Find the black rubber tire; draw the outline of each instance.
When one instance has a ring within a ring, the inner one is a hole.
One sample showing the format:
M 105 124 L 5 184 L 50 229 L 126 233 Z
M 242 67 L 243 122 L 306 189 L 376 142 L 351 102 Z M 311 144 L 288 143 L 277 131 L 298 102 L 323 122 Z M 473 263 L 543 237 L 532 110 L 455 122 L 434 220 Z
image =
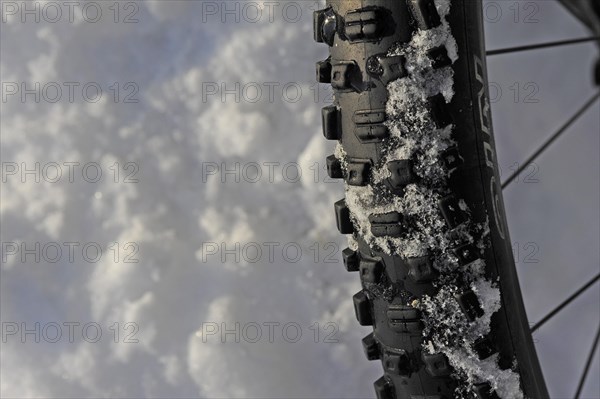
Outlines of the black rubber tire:
M 498 352 L 498 363 L 502 369 L 513 368 L 519 374 L 523 393 L 529 398 L 544 398 L 548 396 L 529 329 L 513 259 L 501 191 L 489 110 L 481 2 L 476 0 L 453 0 L 446 19 L 457 45 L 458 59 L 448 63 L 447 54 L 433 53 L 432 68 L 452 68 L 454 75 L 454 96 L 448 104 L 439 95 L 420 103 L 439 127 L 453 122 L 452 140 L 457 144 L 448 151 L 453 157 L 440 160 L 448 170 L 448 178 L 441 184 L 420 179 L 412 168 L 412 159 L 396 162 L 387 182 L 373 181 L 372 170 L 382 164 L 390 144 L 390 134 L 383 121 L 388 100 L 387 83 L 411 75 L 402 65 L 402 60 L 388 56 L 390 49 L 408 43 L 416 31 L 435 28 L 441 22 L 434 0 L 327 0 L 327 9 L 315 12 L 315 40 L 330 45 L 330 58 L 317 64 L 317 81 L 333 84 L 336 102 L 323 110 L 324 135 L 327 139 L 339 141 L 345 153 L 343 159 L 332 156 L 327 159 L 329 173 L 332 178 L 343 178 L 348 187 L 378 185 L 385 195 L 403 195 L 402 188 L 409 184 L 429 186 L 444 195 L 438 212 L 446 221 L 448 231 L 466 223 L 471 226 L 489 221 L 489 234 L 478 232 L 486 247 L 475 251 L 475 255 L 485 260 L 485 278 L 498 284 L 501 294 L 501 307 L 491 317 L 491 333 L 475 344 L 482 357 Z M 378 398 L 409 398 L 413 399 L 462 397 L 497 398 L 497 394 L 486 381 L 465 381 L 456 376 L 444 354 L 429 354 L 422 349 L 428 333 L 435 333 L 435 320 L 427 320 L 418 307 L 410 308 L 409 302 L 436 295 L 445 284 L 430 258 L 406 258 L 394 253 L 389 254 L 360 234 L 356 219 L 343 199 L 334 206 L 341 234 L 352 234 L 358 246 L 344 251 L 344 261 L 348 271 L 360 271 L 363 290 L 354 296 L 356 315 L 361 325 L 373 325 L 374 331 L 362 341 L 369 360 L 381 359 L 385 375 L 374 384 Z M 371 231 L 374 236 L 399 236 L 412 226 L 398 213 L 371 215 Z M 468 320 L 481 316 L 477 296 L 465 286 L 456 296 Z M 462 248 L 451 248 L 461 263 L 471 261 L 469 253 Z M 470 212 L 460 212 L 457 200 L 464 200 Z

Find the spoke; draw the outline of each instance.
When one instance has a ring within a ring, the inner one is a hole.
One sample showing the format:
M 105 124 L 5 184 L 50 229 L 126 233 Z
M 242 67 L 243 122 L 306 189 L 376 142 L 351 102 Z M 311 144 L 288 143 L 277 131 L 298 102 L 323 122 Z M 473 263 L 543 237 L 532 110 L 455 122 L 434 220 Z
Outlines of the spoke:
M 599 340 L 600 336 L 600 327 L 599 327 L 586 362 L 586 364 L 580 379 L 576 393 L 574 398 L 579 399 L 588 373 L 591 367 L 595 352 L 598 345 Z
M 508 48 L 491 50 L 487 51 L 486 54 L 488 56 L 518 52 L 527 51 L 537 49 L 553 47 L 589 42 L 597 40 L 600 40 L 600 36 L 596 36 L 584 38 L 574 39 L 552 42 L 529 45 L 520 46 Z
M 565 307 L 578 297 L 600 279 L 600 274 L 598 274 L 588 282 L 580 288 L 573 294 L 559 305 L 553 310 L 544 317 L 530 329 L 532 334 L 534 332 L 549 320 L 553 317 Z
M 595 94 L 555 133 L 533 154 L 524 162 L 520 164 L 519 168 L 510 175 L 506 181 L 502 183 L 502 190 L 506 187 L 521 173 L 540 155 L 558 138 L 597 100 L 600 96 L 600 91 Z

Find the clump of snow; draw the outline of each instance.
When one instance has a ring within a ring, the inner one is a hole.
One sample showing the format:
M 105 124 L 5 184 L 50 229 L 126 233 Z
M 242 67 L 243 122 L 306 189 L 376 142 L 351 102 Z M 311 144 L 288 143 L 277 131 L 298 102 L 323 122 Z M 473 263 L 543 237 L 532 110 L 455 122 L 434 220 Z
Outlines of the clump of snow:
M 454 368 L 456 376 L 467 383 L 466 387 L 461 387 L 461 392 L 468 392 L 473 384 L 484 382 L 489 382 L 501 398 L 509 398 L 522 399 L 523 395 L 520 389 L 518 373 L 511 370 L 500 370 L 497 363 L 498 354 L 480 361 L 471 346 L 474 341 L 488 333 L 491 316 L 500 308 L 500 292 L 494 284 L 480 276 L 470 286 L 480 300 L 484 315 L 473 322 L 469 322 L 465 317 L 454 298 L 455 294 L 459 292 L 459 287 L 451 285 L 442 287 L 435 297 L 424 297 L 416 306 L 423 310 L 426 317 L 427 330 L 423 333 L 429 338 L 423 348 L 429 353 L 441 352 L 445 354 Z M 472 273 L 478 273 L 475 268 Z
M 346 202 L 351 211 L 352 218 L 358 228 L 358 234 L 364 239 L 389 254 L 399 254 L 404 257 L 418 257 L 426 255 L 428 251 L 433 251 L 437 249 L 446 249 L 452 244 L 450 237 L 438 233 L 445 227 L 445 222 L 437 207 L 437 201 L 442 198 L 440 194 L 416 184 L 406 186 L 404 196 L 391 196 L 387 202 L 378 202 L 372 185 L 361 187 L 348 187 L 346 194 Z M 404 215 L 408 228 L 407 232 L 400 237 L 374 237 L 370 230 L 369 216 L 373 214 L 384 214 L 391 212 L 399 212 Z

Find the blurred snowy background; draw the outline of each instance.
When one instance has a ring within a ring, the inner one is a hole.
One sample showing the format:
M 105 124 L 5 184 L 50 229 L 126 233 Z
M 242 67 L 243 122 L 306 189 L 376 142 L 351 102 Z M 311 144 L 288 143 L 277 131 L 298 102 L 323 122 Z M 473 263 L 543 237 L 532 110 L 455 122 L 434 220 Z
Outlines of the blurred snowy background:
M 312 12 L 320 2 L 146 1 L 15 2 L 3 0 L 0 30 L 2 180 L 0 202 L 2 254 L 1 275 L 1 396 L 17 398 L 177 397 L 228 398 L 373 398 L 372 384 L 381 374 L 381 365 L 364 359 L 360 339 L 370 331 L 355 321 L 350 297 L 360 289 L 357 276 L 345 273 L 340 259 L 345 240 L 336 233 L 332 203 L 343 196 L 342 184 L 325 179 L 324 159 L 334 148 L 321 137 L 320 108 L 327 104 L 332 90 L 314 83 L 314 62 L 326 57 L 326 47 L 312 42 Z M 509 223 L 530 320 L 535 322 L 599 271 L 599 108 L 597 104 L 505 192 Z M 591 67 L 598 54 L 593 44 L 494 57 L 489 62 L 496 139 L 503 178 L 592 94 Z M 600 292 L 597 285 L 534 335 L 552 397 L 571 399 L 597 327 Z M 488 48 L 580 37 L 588 33 L 553 1 L 488 1 L 485 6 Z M 600 398 L 599 363 L 596 357 L 583 397 Z

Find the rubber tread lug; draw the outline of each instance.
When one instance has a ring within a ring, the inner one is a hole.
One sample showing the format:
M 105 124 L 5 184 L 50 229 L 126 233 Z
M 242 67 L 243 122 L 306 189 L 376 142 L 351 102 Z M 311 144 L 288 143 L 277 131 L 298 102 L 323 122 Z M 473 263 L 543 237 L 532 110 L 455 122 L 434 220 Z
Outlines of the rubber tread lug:
M 338 140 L 341 138 L 340 115 L 340 111 L 336 106 L 333 105 L 322 108 L 322 117 L 323 133 L 326 139 L 331 140 Z
M 380 78 L 382 82 L 387 85 L 388 83 L 404 77 L 408 76 L 408 73 L 405 68 L 406 61 L 405 57 L 401 55 L 393 56 L 379 58 L 379 62 L 383 69 L 383 73 Z
M 458 199 L 453 195 L 449 195 L 439 201 L 439 208 L 443 215 L 447 223 L 450 228 L 454 228 L 463 223 L 467 221 L 468 217 L 467 213 L 460 208 Z
M 335 155 L 331 155 L 326 158 L 326 164 L 327 168 L 328 176 L 333 179 L 339 179 L 343 178 L 343 171 L 342 167 L 341 162 Z
M 444 164 L 449 171 L 451 171 L 459 167 L 463 163 L 463 159 L 460 155 L 459 151 L 457 147 L 451 147 L 442 153 L 442 159 Z
M 384 122 L 386 119 L 385 109 L 380 109 L 376 110 L 364 110 L 356 111 L 353 117 L 353 122 L 358 125 L 380 124 Z
M 409 4 L 413 15 L 420 29 L 425 30 L 431 29 L 440 25 L 441 23 L 441 19 L 437 11 L 434 0 L 409 0 Z
M 401 333 L 420 334 L 424 328 L 424 324 L 421 320 L 399 321 L 393 321 L 389 320 L 389 326 L 394 332 Z
M 332 71 L 331 59 L 330 58 L 320 61 L 316 63 L 316 79 L 318 83 L 331 83 Z
M 383 360 L 383 365 L 385 369 L 389 374 L 402 375 L 411 375 L 411 365 L 410 358 L 404 353 L 384 353 Z
M 408 258 L 406 262 L 409 270 L 408 275 L 413 281 L 420 283 L 427 282 L 432 280 L 438 275 L 434 268 L 430 256 L 423 256 L 425 257 L 412 258 Z
M 384 268 L 383 264 L 379 260 L 373 259 L 364 259 L 364 258 L 360 260 L 360 275 L 363 282 L 371 283 L 376 284 L 380 282 Z
M 385 85 L 391 82 L 408 76 L 408 73 L 405 68 L 406 59 L 403 55 L 387 56 L 384 54 L 378 54 L 373 56 L 372 56 L 367 60 L 366 67 L 368 74 L 381 81 Z
M 413 169 L 413 162 L 410 160 L 395 160 L 397 161 L 392 161 L 387 164 L 387 167 L 391 174 L 388 180 L 393 189 L 401 189 L 412 183 L 417 182 L 417 176 Z
M 469 321 L 473 321 L 479 317 L 483 316 L 484 312 L 481 306 L 478 298 L 476 294 L 471 290 L 467 290 L 455 296 L 463 312 Z
M 353 296 L 353 300 L 356 318 L 360 325 L 364 326 L 368 326 L 373 325 L 373 322 L 370 302 L 365 292 L 361 291 Z
M 396 399 L 393 386 L 386 378 L 382 376 L 374 383 L 374 387 L 377 399 Z
M 422 357 L 426 369 L 429 374 L 434 377 L 441 377 L 450 375 L 453 371 L 446 356 L 442 353 L 430 354 L 423 352 Z
M 465 265 L 480 259 L 480 250 L 475 245 L 471 244 L 464 244 L 454 249 L 453 252 L 458 259 L 461 265 Z
M 451 113 L 450 113 L 444 96 L 441 93 L 434 96 L 428 98 L 429 107 L 431 115 L 438 129 L 441 129 L 453 123 L 453 119 Z
M 369 220 L 371 224 L 371 233 L 376 237 L 383 237 L 387 236 L 394 237 L 399 237 L 402 232 L 401 220 L 402 220 L 400 213 L 396 212 L 392 212 L 384 214 L 374 215 L 369 216 Z
M 350 212 L 348 208 L 344 199 L 335 203 L 334 206 L 336 216 L 336 220 L 338 229 L 341 234 L 352 234 L 354 231 L 354 227 L 350 216 Z
M 329 9 L 323 9 L 321 10 L 317 10 L 313 12 L 313 28 L 314 40 L 318 43 L 324 43 L 323 32 L 323 26 L 325 18 L 325 12 Z
M 368 360 L 376 360 L 380 359 L 380 352 L 379 345 L 377 341 L 374 336 L 374 332 L 369 334 L 362 339 L 362 343 L 365 355 Z
M 379 142 L 388 137 L 389 137 L 389 129 L 382 123 L 386 120 L 385 109 L 380 109 L 378 110 L 361 110 L 355 112 L 352 119 L 356 126 L 355 130 L 355 134 L 362 143 L 375 142 Z
M 358 252 L 353 250 L 349 248 L 347 248 L 342 251 L 342 255 L 343 261 L 345 267 L 348 272 L 355 272 L 359 271 L 360 264 L 360 260 Z
M 494 354 L 497 353 L 497 349 L 492 341 L 487 337 L 480 337 L 473 343 L 472 348 L 475 352 L 480 360 L 483 360 L 488 358 Z
M 331 84 L 333 88 L 337 90 L 344 91 L 353 90 L 355 83 L 363 81 L 360 75 L 360 71 L 357 65 L 353 62 L 340 62 L 332 65 L 331 78 Z
M 352 186 L 364 186 L 368 185 L 370 177 L 371 166 L 371 162 L 368 160 L 362 160 L 350 159 L 347 163 L 347 183 Z
M 387 317 L 390 322 L 404 322 L 409 321 L 420 320 L 421 315 L 421 311 L 412 307 L 406 306 L 390 305 L 387 311 Z
M 428 55 L 432 61 L 432 67 L 435 69 L 446 67 L 452 65 L 452 61 L 448 55 L 447 49 L 445 45 L 441 45 L 432 49 L 428 51 Z
M 348 12 L 345 17 L 345 34 L 350 42 L 362 41 L 375 39 L 379 37 L 382 31 L 381 23 L 382 19 L 377 9 L 373 8 L 366 8 Z
M 389 129 L 384 125 L 369 125 L 365 126 L 357 126 L 355 129 L 355 134 L 359 139 L 362 143 L 380 142 L 389 137 Z
M 317 43 L 325 43 L 331 47 L 334 43 L 335 35 L 338 28 L 338 17 L 335 13 L 332 8 L 315 11 L 313 14 L 313 20 L 314 38 Z
M 475 384 L 473 390 L 475 393 L 478 399 L 500 399 L 500 398 L 495 391 L 494 391 L 489 383 L 482 383 L 478 384 Z
M 393 305 L 388 308 L 386 316 L 387 315 L 389 327 L 394 331 L 400 333 L 419 333 L 423 330 L 424 325 L 420 318 L 421 312 L 417 309 L 411 307 L 403 306 Z

